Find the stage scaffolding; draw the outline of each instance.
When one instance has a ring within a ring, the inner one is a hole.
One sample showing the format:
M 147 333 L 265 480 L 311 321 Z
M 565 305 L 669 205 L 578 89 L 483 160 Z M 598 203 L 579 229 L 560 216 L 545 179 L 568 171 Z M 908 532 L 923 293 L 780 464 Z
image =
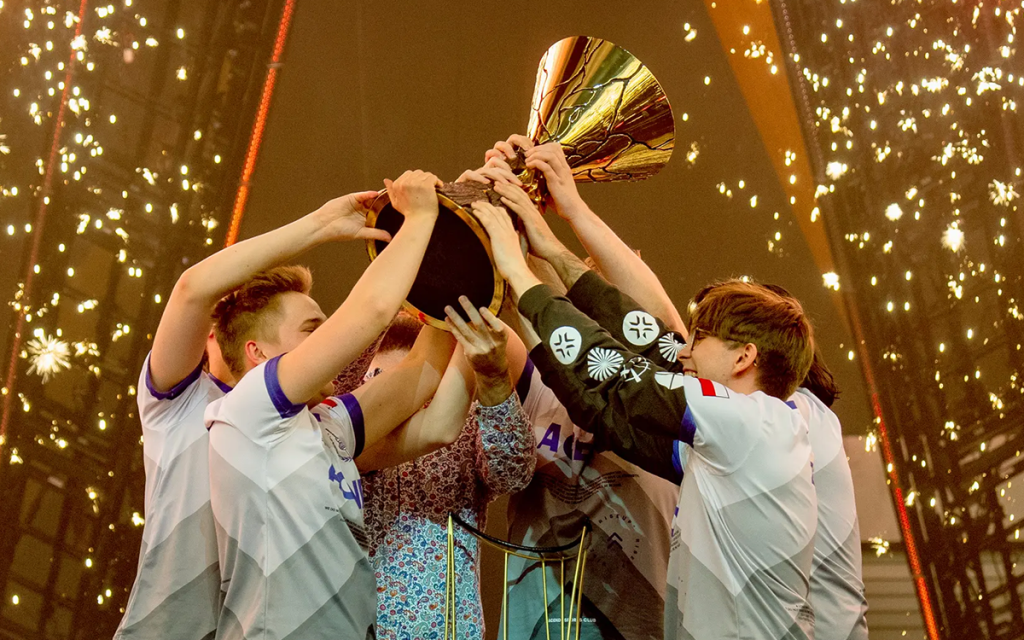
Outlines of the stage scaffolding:
M 6 0 L 0 9 L 0 152 L 0 216 L 5 230 L 2 283 L 9 300 L 1 315 L 3 406 L 0 449 L 0 639 L 91 639 L 111 636 L 120 619 L 134 579 L 144 517 L 144 462 L 135 396 L 138 377 L 164 304 L 179 273 L 223 244 L 257 115 L 270 96 L 263 89 L 284 16 L 293 3 L 282 0 L 119 0 L 113 4 L 83 0 L 29 2 Z
M 818 183 L 819 207 L 838 265 L 838 282 L 857 341 L 848 354 L 862 363 L 875 407 L 876 430 L 929 637 L 972 640 L 1024 638 L 1024 555 L 1020 537 L 1022 507 L 1013 497 L 1024 481 L 1024 381 L 1021 377 L 1024 360 L 1024 263 L 1021 158 L 1022 120 L 1017 103 L 1024 98 L 1024 53 L 1014 41 L 1015 25 L 1024 23 L 1020 3 L 829 0 L 773 0 L 773 12 L 785 55 L 791 88 L 803 112 L 804 133 Z

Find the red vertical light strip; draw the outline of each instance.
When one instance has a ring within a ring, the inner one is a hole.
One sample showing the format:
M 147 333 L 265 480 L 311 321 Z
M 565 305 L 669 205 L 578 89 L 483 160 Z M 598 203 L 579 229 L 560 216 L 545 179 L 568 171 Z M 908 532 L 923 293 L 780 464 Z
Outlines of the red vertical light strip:
M 33 236 L 27 264 L 22 299 L 26 304 L 30 304 L 34 280 L 34 266 L 38 261 L 48 204 L 61 137 L 63 130 L 67 104 L 71 90 L 71 83 L 77 60 L 77 52 L 73 47 L 70 54 L 52 139 L 50 151 L 46 166 L 39 204 L 32 228 Z M 15 394 L 15 386 L 17 379 L 17 364 L 25 327 L 25 312 L 18 311 L 5 385 L 7 392 L 4 396 L 2 418 L 0 418 L 0 439 L 5 439 L 9 425 Z M 74 40 L 82 36 L 88 0 L 81 0 Z
M 237 240 L 244 211 L 249 195 L 251 177 L 254 171 L 266 125 L 267 118 L 285 43 L 288 34 L 296 0 L 287 0 L 279 24 L 273 53 L 263 88 L 256 119 L 251 133 L 244 166 L 234 204 L 231 221 L 225 240 L 225 247 L 234 244 Z
M 894 455 L 893 455 L 888 432 L 882 413 L 879 397 L 874 385 L 874 379 L 869 375 L 869 388 L 871 392 L 872 407 L 878 422 L 879 439 L 882 445 L 883 459 L 886 465 L 886 471 L 894 498 L 900 528 L 921 610 L 929 640 L 938 640 L 940 637 L 927 583 L 924 576 L 916 543 L 905 504 L 905 497 L 899 483 Z

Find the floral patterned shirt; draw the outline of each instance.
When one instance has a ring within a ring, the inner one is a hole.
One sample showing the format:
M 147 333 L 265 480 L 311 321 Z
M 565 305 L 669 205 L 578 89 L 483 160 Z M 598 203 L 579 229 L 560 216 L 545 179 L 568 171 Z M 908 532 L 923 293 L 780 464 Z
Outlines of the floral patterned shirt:
M 483 530 L 488 503 L 498 495 L 520 491 L 530 483 L 536 462 L 533 428 L 522 408 L 516 392 L 500 405 L 491 407 L 476 405 L 456 442 L 433 453 L 395 467 L 364 474 L 366 532 L 369 537 L 370 557 L 377 579 L 377 638 L 382 640 L 439 639 L 444 635 L 444 598 L 447 575 L 447 517 L 454 511 L 465 521 Z M 455 531 L 457 622 L 457 638 L 479 640 L 485 636 L 479 585 L 479 551 L 476 538 L 457 525 Z

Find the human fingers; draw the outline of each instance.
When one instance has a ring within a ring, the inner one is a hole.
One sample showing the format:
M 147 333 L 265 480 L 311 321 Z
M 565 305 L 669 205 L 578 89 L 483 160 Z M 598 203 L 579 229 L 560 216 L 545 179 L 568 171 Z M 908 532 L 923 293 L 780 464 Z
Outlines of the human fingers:
M 476 308 L 466 296 L 460 296 L 459 301 L 470 322 L 471 326 L 475 331 L 480 332 L 485 329 L 484 323 L 479 313 Z
M 496 166 L 492 167 L 485 166 L 476 172 L 491 180 L 496 184 L 504 182 L 516 185 L 521 186 L 521 182 L 510 169 L 501 168 Z
M 456 181 L 456 183 L 462 183 L 472 181 L 488 185 L 490 184 L 490 180 L 477 171 L 471 170 L 465 170 Z
M 360 192 L 356 192 L 349 195 L 354 199 L 354 200 L 358 207 L 365 209 L 368 208 L 379 195 L 377 191 L 364 191 Z
M 480 307 L 479 312 L 481 317 L 491 330 L 493 333 L 505 335 L 505 326 L 488 308 Z
M 458 341 L 464 345 L 464 347 L 475 348 L 475 332 L 470 328 L 462 317 L 450 304 L 445 307 L 446 319 L 446 323 L 454 329 L 453 333 Z
M 549 183 L 554 181 L 561 177 L 548 162 L 541 158 L 535 156 L 527 159 L 526 164 L 527 168 L 535 169 L 541 172 Z
M 529 138 L 523 135 L 517 134 L 512 134 L 507 140 L 508 143 L 523 149 L 525 151 L 529 151 L 535 147 L 534 142 Z
M 386 230 L 368 227 L 365 227 L 356 234 L 356 238 L 360 239 L 369 240 L 388 242 L 392 241 L 392 236 Z
M 506 141 L 499 141 L 495 143 L 494 148 L 495 149 L 502 152 L 506 157 L 510 159 L 515 158 L 517 154 L 513 146 Z
M 512 172 L 511 166 L 503 155 L 496 155 L 488 159 L 487 159 L 484 166 L 487 167 L 498 167 L 506 169 Z

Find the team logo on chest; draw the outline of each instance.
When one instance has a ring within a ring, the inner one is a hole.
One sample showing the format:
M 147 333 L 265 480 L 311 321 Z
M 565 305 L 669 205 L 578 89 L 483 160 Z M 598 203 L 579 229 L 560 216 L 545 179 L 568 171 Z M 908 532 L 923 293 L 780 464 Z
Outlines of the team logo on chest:
M 598 381 L 605 381 L 620 370 L 624 359 L 622 355 L 617 352 L 610 349 L 595 347 L 587 353 L 588 371 L 590 377 Z
M 363 491 L 361 478 L 357 477 L 354 481 L 350 481 L 345 477 L 343 469 L 335 469 L 334 465 L 331 465 L 328 476 L 330 481 L 336 482 L 344 498 L 354 501 L 359 509 L 363 509 Z
M 636 310 L 627 313 L 623 320 L 622 328 L 623 334 L 630 343 L 637 346 L 644 346 L 649 344 L 654 341 L 659 332 L 657 322 L 654 317 L 643 311 Z
M 555 330 L 551 335 L 549 339 L 549 345 L 556 358 L 561 364 L 566 365 L 572 364 L 576 359 L 579 354 L 582 343 L 581 335 L 577 329 L 571 326 L 564 326 Z

